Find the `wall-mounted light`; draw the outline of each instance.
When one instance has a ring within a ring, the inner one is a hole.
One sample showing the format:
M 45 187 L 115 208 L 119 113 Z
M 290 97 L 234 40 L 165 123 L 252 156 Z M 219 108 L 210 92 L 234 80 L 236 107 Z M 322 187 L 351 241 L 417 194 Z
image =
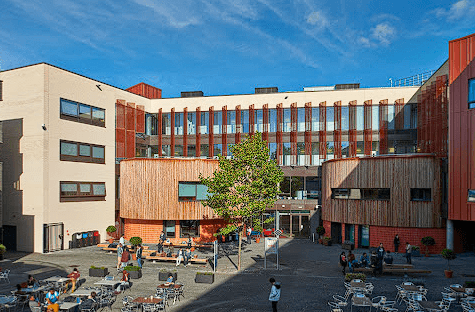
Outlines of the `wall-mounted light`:
M 44 131 L 48 130 L 47 129 L 45 124 L 41 124 L 43 125 L 41 126 Z

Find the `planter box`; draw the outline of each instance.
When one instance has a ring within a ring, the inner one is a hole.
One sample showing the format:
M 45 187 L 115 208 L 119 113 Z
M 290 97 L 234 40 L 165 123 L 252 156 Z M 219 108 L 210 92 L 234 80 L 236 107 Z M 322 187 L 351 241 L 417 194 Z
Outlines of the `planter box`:
M 177 272 L 159 272 L 159 273 L 158 277 L 159 281 L 166 281 L 168 278 L 169 274 L 173 274 L 172 275 L 175 282 L 177 279 Z
M 214 274 L 196 274 L 195 279 L 195 283 L 205 283 L 210 284 L 214 283 Z
M 127 272 L 131 275 L 129 275 L 131 279 L 138 279 L 142 277 L 142 271 L 140 270 L 137 271 L 129 271 Z
M 342 248 L 348 250 L 354 250 L 354 243 L 342 243 Z
M 89 276 L 92 277 L 103 277 L 107 276 L 109 272 L 108 273 L 108 268 L 100 269 L 102 268 L 90 268 L 89 271 Z

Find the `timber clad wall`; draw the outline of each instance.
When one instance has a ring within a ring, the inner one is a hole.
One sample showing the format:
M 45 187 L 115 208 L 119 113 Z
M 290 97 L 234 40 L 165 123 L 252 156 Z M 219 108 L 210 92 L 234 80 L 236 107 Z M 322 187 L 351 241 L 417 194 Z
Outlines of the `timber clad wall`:
M 206 176 L 210 176 L 218 167 L 218 161 L 207 159 L 176 159 L 133 159 L 121 161 L 120 166 L 121 177 L 120 182 L 120 217 L 128 219 L 157 220 L 197 220 L 212 219 L 216 218 L 211 209 L 202 205 L 200 201 L 184 202 L 178 202 L 178 182 L 185 181 L 189 182 L 194 181 L 198 182 L 200 173 Z
M 360 158 L 351 158 L 340 160 L 332 160 L 324 163 L 322 169 L 322 202 L 323 206 L 322 215 L 323 220 L 341 223 L 401 227 L 442 228 L 441 197 L 441 169 L 440 160 L 430 155 L 401 155 L 399 156 L 387 156 Z M 331 199 L 331 188 L 390 188 L 390 200 L 364 200 L 342 199 Z M 432 201 L 410 201 L 410 188 L 431 188 Z

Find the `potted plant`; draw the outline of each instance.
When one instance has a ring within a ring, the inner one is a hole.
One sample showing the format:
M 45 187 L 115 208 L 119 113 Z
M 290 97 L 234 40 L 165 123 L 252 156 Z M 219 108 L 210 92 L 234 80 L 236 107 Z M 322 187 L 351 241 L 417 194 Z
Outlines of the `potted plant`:
M 330 237 L 324 237 L 323 240 L 323 244 L 326 246 L 330 246 L 332 245 L 332 241 Z
M 110 244 L 112 244 L 114 240 L 113 236 L 112 238 L 112 233 L 116 232 L 117 230 L 115 226 L 111 225 L 106 228 L 106 231 L 109 237 L 108 240 Z
M 426 236 L 421 239 L 421 243 L 425 246 L 426 246 L 426 250 L 425 255 L 427 258 L 429 255 L 429 246 L 431 246 L 435 245 L 435 239 L 430 236 Z
M 142 239 L 139 237 L 131 237 L 130 240 L 130 242 L 133 246 L 133 250 L 137 250 L 136 249 L 139 244 L 142 244 Z M 132 258 L 133 260 L 137 260 L 135 252 L 132 252 Z
M 0 244 L 0 260 L 3 260 L 4 258 L 4 254 L 6 251 L 6 247 L 2 244 Z
M 322 226 L 318 226 L 316 229 L 316 233 L 319 235 L 318 240 L 319 243 L 322 244 L 322 238 L 325 233 L 325 228 Z
M 99 267 L 91 266 L 89 269 L 89 276 L 94 277 L 104 277 L 109 274 L 108 269 L 108 268 L 103 267 Z
M 197 272 L 195 278 L 195 283 L 205 283 L 210 284 L 214 283 L 214 274 L 211 272 Z
M 177 279 L 177 270 L 169 271 L 171 270 L 161 269 L 158 276 L 159 281 L 166 281 L 168 278 L 169 274 L 173 274 L 172 275 L 175 282 Z
M 420 256 L 420 247 L 418 246 L 412 246 L 412 255 L 413 257 L 417 257 Z
M 454 260 L 456 257 L 456 255 L 454 251 L 450 249 L 443 249 L 441 253 L 442 257 L 447 260 L 447 270 L 444 270 L 445 276 L 448 278 L 452 278 L 453 272 L 450 268 L 450 260 Z
M 346 273 L 345 277 L 345 281 L 348 282 L 350 282 L 355 279 L 359 279 L 363 281 L 364 283 L 366 280 L 366 275 L 362 273 Z
M 124 270 L 128 272 L 131 279 L 138 279 L 142 277 L 142 272 L 140 267 L 138 266 L 128 266 L 124 267 Z

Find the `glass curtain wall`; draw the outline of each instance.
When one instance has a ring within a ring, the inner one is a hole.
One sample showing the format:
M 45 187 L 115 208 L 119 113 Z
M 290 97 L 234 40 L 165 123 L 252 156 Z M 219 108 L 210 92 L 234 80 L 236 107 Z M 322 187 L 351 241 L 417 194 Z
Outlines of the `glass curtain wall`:
M 183 135 L 183 127 L 184 123 L 183 118 L 183 113 L 181 112 L 177 113 L 175 113 L 175 121 L 174 134 L 177 135 Z
M 319 131 L 319 108 L 317 107 L 313 107 L 312 110 L 312 131 Z
M 287 108 L 283 109 L 283 132 L 291 132 L 291 110 L 290 108 Z
M 200 134 L 209 134 L 209 112 L 200 112 Z
M 364 106 L 357 106 L 356 111 L 356 130 L 364 131 Z
M 334 131 L 335 127 L 334 126 L 334 107 L 326 107 L 326 130 L 329 131 Z
M 344 131 L 348 131 L 349 129 L 349 107 L 347 106 L 342 106 L 341 109 L 341 130 Z
M 245 133 L 249 133 L 249 110 L 242 110 L 241 112 L 241 116 L 242 132 Z
M 255 118 L 254 122 L 255 122 L 254 130 L 262 133 L 263 131 L 264 126 L 263 121 L 263 111 L 262 109 L 259 109 L 255 110 Z
M 305 130 L 305 108 L 298 108 L 297 110 L 298 114 L 297 123 L 297 131 L 300 132 L 304 132 Z
M 269 132 L 277 132 L 277 110 L 275 109 L 269 109 L 269 128 L 268 126 Z
M 188 112 L 187 115 L 187 134 L 190 135 L 196 134 L 196 112 Z
M 216 134 L 221 134 L 222 132 L 222 112 L 220 111 L 214 111 L 214 118 L 213 133 Z
M 171 135 L 171 114 L 169 113 L 163 113 L 162 116 L 162 134 L 167 135 Z
M 231 111 L 227 111 L 227 133 L 236 133 L 236 112 L 233 110 L 229 110 Z M 229 153 L 228 154 L 229 156 Z

